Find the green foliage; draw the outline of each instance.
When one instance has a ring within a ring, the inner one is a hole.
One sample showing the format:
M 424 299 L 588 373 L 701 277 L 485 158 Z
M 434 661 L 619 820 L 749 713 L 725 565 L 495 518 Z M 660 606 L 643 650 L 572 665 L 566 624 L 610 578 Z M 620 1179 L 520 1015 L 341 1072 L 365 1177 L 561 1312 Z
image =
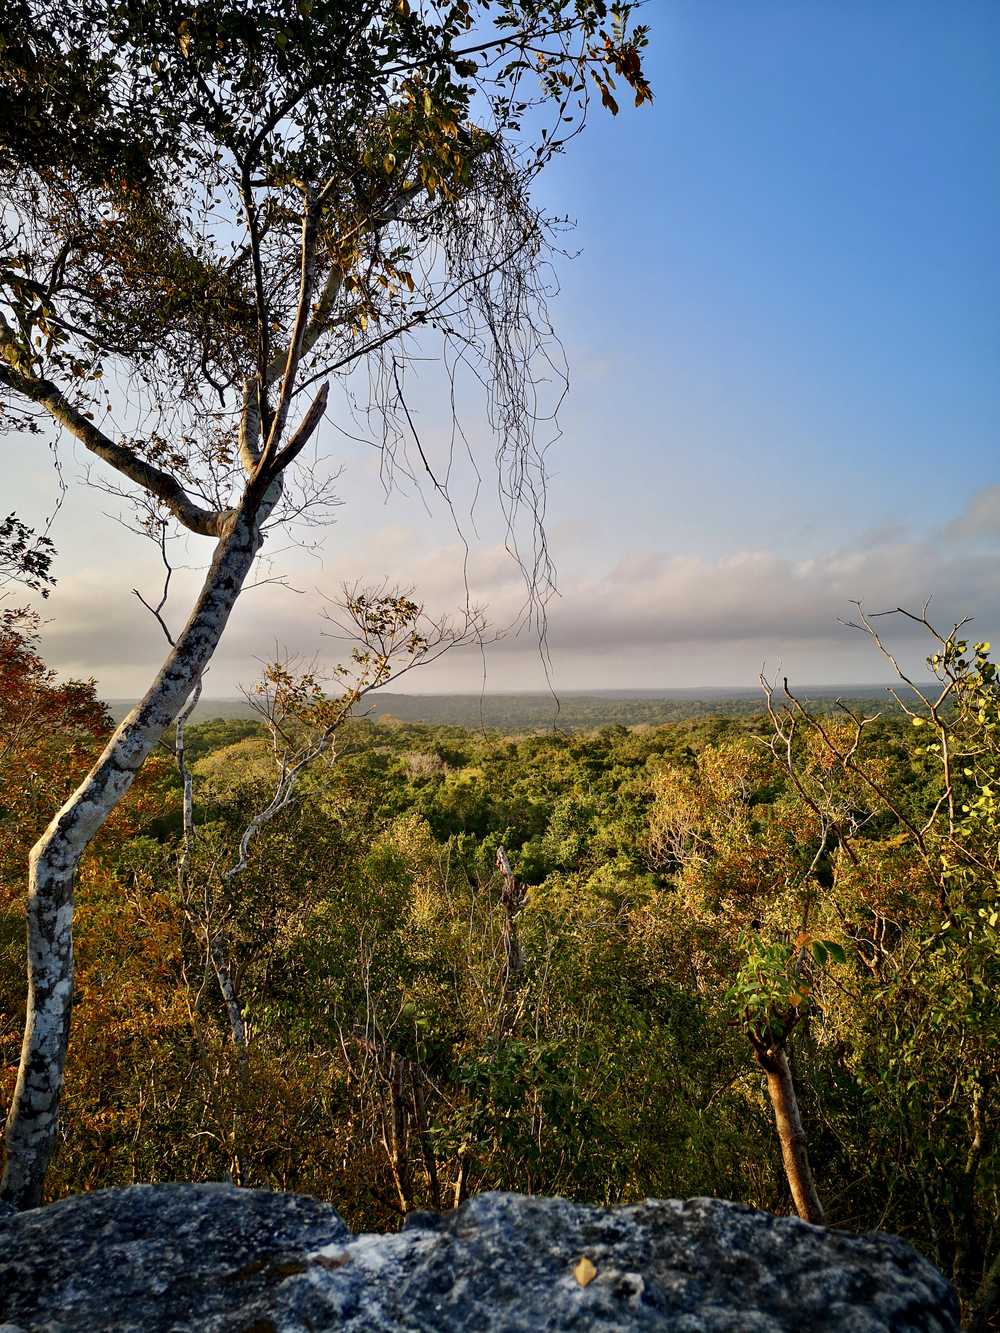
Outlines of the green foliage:
M 104 362 L 156 381 L 182 403 L 203 385 L 217 395 L 263 369 L 255 360 L 293 315 L 279 282 L 271 281 L 269 320 L 261 327 L 261 263 L 272 277 L 298 249 L 303 188 L 324 198 L 317 223 L 323 268 L 337 273 L 349 307 L 336 323 L 361 335 L 372 325 L 405 324 L 404 307 L 436 304 L 432 291 L 414 292 L 428 235 L 442 236 L 441 218 L 405 235 L 388 227 L 407 195 L 447 206 L 497 184 L 504 148 L 526 156 L 513 175 L 531 176 L 564 140 L 547 130 L 537 146 L 519 133 L 526 111 L 551 103 L 557 123 L 583 120 L 583 80 L 593 77 L 605 93 L 619 77 L 642 103 L 652 97 L 640 63 L 647 29 L 631 24 L 632 4 L 607 6 L 603 0 L 445 0 L 414 7 L 392 0 L 363 5 L 321 0 L 290 6 L 282 0 L 216 0 L 200 4 L 11 0 L 0 19 L 0 176 L 7 206 L 0 232 L 0 297 L 3 383 L 37 402 L 47 400 L 42 378 L 63 383 L 77 401 L 104 415 Z M 171 468 L 183 483 L 214 449 L 217 463 L 231 456 L 232 441 L 213 441 L 197 439 L 131 441 L 133 450 Z M 228 240 L 244 222 L 263 249 Z M 532 60 L 502 60 L 531 48 Z M 485 129 L 475 118 L 492 105 Z
M 762 1072 L 750 1057 L 747 1032 L 788 1046 L 820 1192 L 834 1225 L 895 1230 L 921 1246 L 971 1295 L 995 1252 L 999 1181 L 995 1142 L 998 1009 L 993 741 L 997 688 L 984 649 L 966 654 L 944 721 L 949 755 L 962 755 L 953 828 L 943 792 L 941 738 L 897 712 L 867 726 L 847 768 L 814 728 L 794 735 L 792 776 L 769 749 L 770 722 L 710 719 L 645 728 L 502 736 L 412 725 L 346 724 L 339 761 L 305 776 L 294 805 L 259 834 L 227 926 L 251 1040 L 242 1065 L 228 1046 L 225 1014 L 174 890 L 177 785 L 165 774 L 138 823 L 146 836 L 106 843 L 89 861 L 81 883 L 80 990 L 57 1191 L 142 1178 L 219 1177 L 240 1150 L 249 1183 L 315 1192 L 333 1199 L 356 1226 L 386 1227 L 407 1208 L 450 1204 L 457 1186 L 544 1191 L 607 1201 L 709 1193 L 783 1211 L 790 1208 Z M 199 795 L 198 871 L 210 872 L 269 793 L 267 739 L 237 721 L 190 728 Z M 504 968 L 509 927 L 494 863 L 502 845 L 526 891 L 514 920 L 523 964 L 512 976 Z M 839 755 L 849 751 L 853 724 L 824 717 L 823 730 Z

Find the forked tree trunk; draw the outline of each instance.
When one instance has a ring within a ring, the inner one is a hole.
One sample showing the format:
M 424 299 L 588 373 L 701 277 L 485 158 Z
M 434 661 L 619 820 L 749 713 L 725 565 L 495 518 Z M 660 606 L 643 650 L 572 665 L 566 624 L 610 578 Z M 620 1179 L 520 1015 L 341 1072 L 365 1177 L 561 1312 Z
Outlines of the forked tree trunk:
M 766 1073 L 769 1094 L 773 1109 L 780 1143 L 785 1174 L 798 1215 L 805 1221 L 819 1225 L 825 1224 L 824 1212 L 813 1179 L 808 1156 L 806 1135 L 803 1127 L 791 1071 L 785 1050 L 781 1046 L 763 1051 L 756 1049 L 756 1057 Z
M 73 879 L 79 862 L 88 844 L 131 785 L 142 764 L 191 693 L 214 652 L 261 543 L 259 520 L 272 506 L 278 492 L 277 482 L 257 514 L 240 507 L 229 520 L 190 618 L 145 697 L 120 724 L 91 771 L 49 825 L 31 852 L 27 906 L 28 970 L 27 1015 L 18 1076 L 6 1126 L 7 1159 L 0 1196 L 20 1210 L 39 1205 L 46 1168 L 55 1145 L 70 1018 L 73 983 Z

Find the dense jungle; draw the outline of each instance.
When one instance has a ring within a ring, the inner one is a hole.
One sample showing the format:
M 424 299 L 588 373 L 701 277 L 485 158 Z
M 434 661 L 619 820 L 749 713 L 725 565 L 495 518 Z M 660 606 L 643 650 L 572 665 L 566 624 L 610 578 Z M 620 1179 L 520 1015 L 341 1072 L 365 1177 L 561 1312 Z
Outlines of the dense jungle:
M 998 1040 L 995 786 L 997 698 L 988 647 L 950 639 L 937 664 L 951 693 L 935 716 L 908 715 L 888 696 L 881 710 L 814 713 L 778 694 L 754 717 L 508 734 L 343 715 L 330 747 L 301 771 L 292 797 L 265 822 L 290 754 L 314 725 L 317 702 L 276 672 L 286 711 L 188 726 L 181 760 L 192 793 L 187 834 L 176 738 L 170 734 L 86 857 L 79 877 L 74 1012 L 61 1137 L 49 1176 L 49 1197 L 135 1181 L 219 1179 L 328 1197 L 357 1229 L 392 1229 L 412 1209 L 447 1207 L 475 1191 L 498 1188 L 608 1201 L 713 1194 L 781 1212 L 795 1211 L 768 1085 L 766 1045 L 786 1052 L 818 1197 L 831 1225 L 899 1232 L 944 1268 L 970 1302 L 997 1269 L 998 1181 L 994 1107 Z M 0 872 L 3 886 L 2 1047 L 6 1097 L 16 1066 L 23 1016 L 24 861 L 32 842 L 100 745 L 112 725 L 91 683 L 59 684 L 38 654 L 32 620 L 7 616 L 0 658 Z M 963 771 L 946 785 L 940 747 Z M 226 990 L 212 950 L 226 951 Z

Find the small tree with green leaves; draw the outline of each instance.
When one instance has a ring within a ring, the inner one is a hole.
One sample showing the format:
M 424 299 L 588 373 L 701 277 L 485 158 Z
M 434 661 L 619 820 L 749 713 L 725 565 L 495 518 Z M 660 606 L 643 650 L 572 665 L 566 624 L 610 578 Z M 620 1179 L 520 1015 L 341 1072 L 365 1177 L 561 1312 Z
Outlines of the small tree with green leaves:
M 868 977 L 864 992 L 876 1040 L 876 1075 L 888 1100 L 895 1100 L 900 1128 L 922 1125 L 914 1150 L 936 1257 L 969 1297 L 973 1325 L 985 1328 L 997 1315 L 1000 1242 L 995 1225 L 998 1205 L 996 1097 L 1000 1035 L 1000 832 L 996 797 L 1000 787 L 1000 681 L 989 643 L 964 637 L 965 621 L 941 632 L 923 610 L 868 614 L 860 604 L 854 627 L 866 634 L 898 680 L 890 691 L 913 731 L 914 783 L 904 787 L 889 780 L 874 741 L 879 717 L 841 704 L 839 722 L 821 717 L 785 686 L 779 730 L 799 729 L 823 759 L 830 789 L 839 782 L 851 795 L 848 801 L 826 804 L 829 843 L 845 889 L 862 897 L 849 916 L 838 900 L 837 883 L 825 890 L 853 943 L 857 969 Z M 901 861 L 914 888 L 900 895 L 895 913 L 907 913 L 902 922 L 888 914 L 874 930 L 866 922 L 865 897 L 877 897 L 867 880 L 889 856 Z M 886 615 L 920 632 L 928 643 L 929 684 L 916 679 L 886 642 L 880 626 Z M 801 752 L 784 750 L 790 780 L 804 785 Z

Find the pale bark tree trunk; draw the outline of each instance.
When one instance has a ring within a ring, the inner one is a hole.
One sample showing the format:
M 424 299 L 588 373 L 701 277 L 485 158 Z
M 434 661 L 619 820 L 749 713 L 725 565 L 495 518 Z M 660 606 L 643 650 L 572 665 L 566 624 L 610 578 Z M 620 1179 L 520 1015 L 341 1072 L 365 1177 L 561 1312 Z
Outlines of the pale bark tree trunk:
M 141 766 L 196 685 L 218 643 L 260 545 L 259 515 L 243 506 L 229 518 L 197 602 L 186 625 L 145 697 L 120 724 L 94 767 L 51 822 L 31 852 L 28 897 L 28 1002 L 20 1065 L 6 1129 L 7 1159 L 0 1196 L 21 1210 L 39 1205 L 45 1172 L 56 1140 L 73 989 L 73 879 L 85 848 L 132 783 Z M 270 494 L 261 507 L 262 514 L 274 504 Z
M 785 1050 L 780 1046 L 771 1048 L 764 1052 L 757 1050 L 757 1058 L 765 1072 L 780 1143 L 785 1174 L 798 1215 L 805 1221 L 819 1225 L 825 1224 L 824 1212 L 813 1179 L 807 1151 L 807 1140 L 800 1113 L 792 1075 Z
M 215 933 L 211 941 L 210 951 L 212 963 L 228 1017 L 233 1045 L 241 1059 L 245 1057 L 247 1045 L 247 1030 L 242 1008 L 233 981 L 226 948 L 220 933 Z
M 186 725 L 199 701 L 202 689 L 202 682 L 199 678 L 182 710 L 177 717 L 175 728 L 175 762 L 182 784 L 182 851 L 178 866 L 177 878 L 181 901 L 187 908 L 189 897 L 188 874 L 194 844 L 193 789 L 192 776 L 186 760 Z

